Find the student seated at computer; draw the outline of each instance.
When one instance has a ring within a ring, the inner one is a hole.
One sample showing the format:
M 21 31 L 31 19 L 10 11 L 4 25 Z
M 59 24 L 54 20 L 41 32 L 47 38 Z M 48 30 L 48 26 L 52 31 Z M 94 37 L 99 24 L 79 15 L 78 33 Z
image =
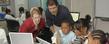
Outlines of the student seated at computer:
M 41 14 L 38 8 L 36 7 L 32 7 L 34 8 L 31 8 L 30 12 L 31 16 L 32 17 L 30 17 L 24 21 L 24 22 L 20 27 L 19 32 L 23 32 L 32 33 L 34 38 L 37 36 L 37 35 L 41 30 L 42 29 L 45 27 L 45 23 L 44 19 L 41 18 L 42 15 Z
M 74 40 L 77 41 L 73 43 L 76 44 L 78 43 L 79 44 L 83 43 L 82 44 L 87 40 L 88 33 L 91 32 L 89 30 L 90 26 L 89 22 L 86 21 L 89 21 L 85 19 L 87 18 L 80 18 L 76 23 L 75 21 L 74 27 L 74 31 L 76 35 L 76 39 Z
M 61 24 L 61 30 L 58 31 L 54 33 L 53 37 L 52 38 L 52 43 L 57 44 L 72 44 L 72 43 L 76 37 L 75 33 L 72 31 L 71 32 L 71 27 L 69 22 L 65 20 L 65 22 L 64 20 Z
M 11 15 L 11 10 L 7 8 L 6 7 L 5 14 L 6 12 L 5 19 L 18 21 L 19 19 L 19 17 L 16 17 L 16 18 Z

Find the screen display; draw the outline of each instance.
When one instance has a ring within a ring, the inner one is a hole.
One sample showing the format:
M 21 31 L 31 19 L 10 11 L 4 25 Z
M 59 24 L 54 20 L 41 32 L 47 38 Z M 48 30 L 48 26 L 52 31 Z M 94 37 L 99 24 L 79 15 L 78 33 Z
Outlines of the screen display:
M 79 13 L 73 13 L 72 11 L 71 15 L 73 19 L 74 23 L 75 22 L 79 19 Z

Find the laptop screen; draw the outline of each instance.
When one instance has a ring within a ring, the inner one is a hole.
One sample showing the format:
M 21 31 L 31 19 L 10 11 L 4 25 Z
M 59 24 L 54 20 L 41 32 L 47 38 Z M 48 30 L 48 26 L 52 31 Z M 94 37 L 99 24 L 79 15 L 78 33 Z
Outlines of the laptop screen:
M 9 33 L 11 44 L 34 44 L 32 33 Z

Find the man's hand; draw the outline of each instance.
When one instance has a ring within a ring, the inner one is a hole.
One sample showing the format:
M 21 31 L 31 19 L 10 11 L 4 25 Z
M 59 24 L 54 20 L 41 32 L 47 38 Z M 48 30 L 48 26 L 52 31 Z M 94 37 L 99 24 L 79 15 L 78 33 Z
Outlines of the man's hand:
M 54 33 L 55 33 L 56 29 L 55 31 L 55 25 L 54 25 L 50 27 L 51 32 Z
M 54 26 L 51 26 L 50 29 L 52 33 L 55 33 L 55 29 Z

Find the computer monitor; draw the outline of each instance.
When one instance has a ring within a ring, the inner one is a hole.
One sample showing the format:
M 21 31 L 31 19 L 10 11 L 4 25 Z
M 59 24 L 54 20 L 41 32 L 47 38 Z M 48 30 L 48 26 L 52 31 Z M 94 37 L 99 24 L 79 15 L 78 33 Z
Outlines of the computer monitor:
M 11 44 L 34 44 L 32 33 L 11 33 L 13 32 L 9 33 L 9 37 L 10 37 Z
M 70 13 L 74 22 L 75 22 L 79 19 L 80 15 L 80 13 L 78 12 L 72 12 Z

